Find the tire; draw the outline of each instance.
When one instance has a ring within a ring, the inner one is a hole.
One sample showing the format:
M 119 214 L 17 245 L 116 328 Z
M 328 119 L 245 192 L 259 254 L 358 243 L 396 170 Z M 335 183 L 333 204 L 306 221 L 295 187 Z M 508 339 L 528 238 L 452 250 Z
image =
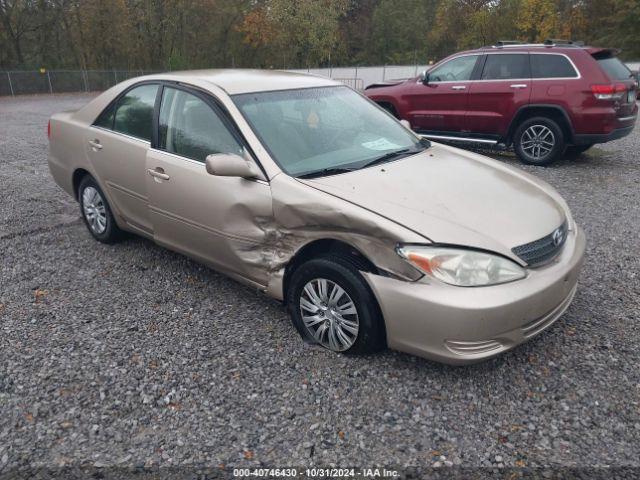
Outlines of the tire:
M 124 232 L 117 226 L 110 207 L 103 192 L 98 184 L 91 176 L 87 175 L 82 180 L 78 188 L 78 198 L 82 217 L 87 228 L 93 237 L 100 242 L 107 244 L 115 243 L 123 238 Z
M 287 294 L 287 303 L 292 322 L 305 341 L 318 344 L 329 350 L 349 354 L 363 354 L 376 352 L 385 347 L 386 337 L 383 318 L 375 297 L 359 271 L 357 261 L 338 254 L 329 254 L 304 262 L 293 272 Z M 322 282 L 326 285 L 324 297 L 315 299 L 329 301 L 314 301 L 310 289 L 317 294 L 322 292 L 321 288 Z M 336 285 L 344 292 L 334 290 Z M 349 300 L 353 305 L 353 309 L 349 308 Z M 334 291 L 337 297 L 331 298 Z
M 553 120 L 547 117 L 534 117 L 526 120 L 518 126 L 514 135 L 514 149 L 519 159 L 525 164 L 543 166 L 549 165 L 562 156 L 565 149 L 565 141 L 563 132 L 559 125 Z
M 377 104 L 382 108 L 388 112 L 394 117 L 397 119 L 401 119 L 400 118 L 394 106 L 390 103 L 384 102 Z
M 574 159 L 578 157 L 593 146 L 593 144 L 587 144 L 589 145 L 571 146 L 567 147 L 565 153 L 565 157 L 570 159 Z

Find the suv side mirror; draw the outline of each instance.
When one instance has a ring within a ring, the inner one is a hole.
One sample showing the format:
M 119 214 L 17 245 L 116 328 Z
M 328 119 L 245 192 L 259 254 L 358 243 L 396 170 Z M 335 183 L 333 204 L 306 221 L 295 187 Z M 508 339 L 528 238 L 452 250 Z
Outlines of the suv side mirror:
M 423 85 L 428 85 L 429 83 L 429 73 L 425 72 L 423 75 L 422 81 Z
M 261 171 L 244 149 L 244 158 L 236 154 L 230 153 L 211 154 L 207 156 L 205 161 L 206 171 L 211 175 L 227 177 L 235 177 L 253 179 L 265 179 Z

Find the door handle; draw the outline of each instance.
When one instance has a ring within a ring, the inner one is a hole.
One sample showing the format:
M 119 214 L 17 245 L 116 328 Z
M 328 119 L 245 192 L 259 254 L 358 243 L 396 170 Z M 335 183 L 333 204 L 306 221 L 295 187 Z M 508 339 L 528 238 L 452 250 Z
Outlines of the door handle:
M 509 87 L 516 89 L 522 89 L 527 88 L 527 85 L 525 84 L 513 84 Z
M 154 169 L 147 169 L 147 171 L 152 177 L 164 180 L 169 180 L 170 176 L 166 174 L 165 174 L 163 169 L 159 167 L 158 167 Z
M 466 86 L 462 86 L 458 85 L 459 86 L 452 86 L 451 88 L 454 90 L 465 90 L 466 88 Z
M 103 147 L 98 139 L 94 139 L 96 140 L 89 140 L 88 142 L 91 147 L 96 150 L 101 150 Z

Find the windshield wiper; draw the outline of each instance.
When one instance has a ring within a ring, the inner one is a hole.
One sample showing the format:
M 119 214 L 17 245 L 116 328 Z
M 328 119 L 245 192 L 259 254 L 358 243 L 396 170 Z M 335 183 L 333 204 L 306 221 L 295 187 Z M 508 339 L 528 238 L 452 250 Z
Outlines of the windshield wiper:
M 296 177 L 298 178 L 307 179 L 333 175 L 351 172 L 356 170 L 352 168 L 336 167 L 329 167 L 299 175 Z
M 415 147 L 402 149 L 386 153 L 364 164 L 359 168 L 365 168 L 379 164 L 387 162 L 391 160 L 400 158 L 408 155 L 412 155 L 420 152 L 429 147 L 421 142 L 421 146 L 417 148 Z

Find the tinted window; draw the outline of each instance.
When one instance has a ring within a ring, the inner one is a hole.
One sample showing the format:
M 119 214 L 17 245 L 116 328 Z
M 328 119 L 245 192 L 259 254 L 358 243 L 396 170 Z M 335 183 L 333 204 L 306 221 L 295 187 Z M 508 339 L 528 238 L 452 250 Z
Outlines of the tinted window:
M 522 79 L 529 78 L 528 59 L 528 54 L 488 54 L 481 78 L 485 80 Z
M 111 129 L 113 128 L 114 114 L 115 110 L 115 106 L 116 105 L 112 104 L 103 111 L 95 122 L 94 125 L 104 128 Z
M 242 154 L 242 147 L 216 112 L 208 104 L 198 97 L 183 91 L 171 88 L 165 88 L 160 111 L 160 120 L 159 147 L 169 152 L 200 161 L 204 161 L 208 155 L 218 153 L 227 153 Z
M 452 81 L 465 81 L 470 79 L 478 57 L 477 55 L 469 55 L 453 59 L 438 67 L 429 72 L 429 82 Z
M 532 54 L 531 58 L 532 78 L 576 78 L 578 75 L 574 68 L 566 57 L 560 55 L 546 54 Z
M 114 123 L 114 130 L 129 135 L 145 140 L 150 141 L 152 134 L 152 126 L 153 112 L 158 85 L 144 85 L 131 90 L 118 101 L 116 108 Z
M 608 57 L 606 58 L 596 59 L 601 68 L 603 68 L 608 75 L 612 80 L 626 80 L 630 78 L 632 74 L 630 70 L 616 57 Z

